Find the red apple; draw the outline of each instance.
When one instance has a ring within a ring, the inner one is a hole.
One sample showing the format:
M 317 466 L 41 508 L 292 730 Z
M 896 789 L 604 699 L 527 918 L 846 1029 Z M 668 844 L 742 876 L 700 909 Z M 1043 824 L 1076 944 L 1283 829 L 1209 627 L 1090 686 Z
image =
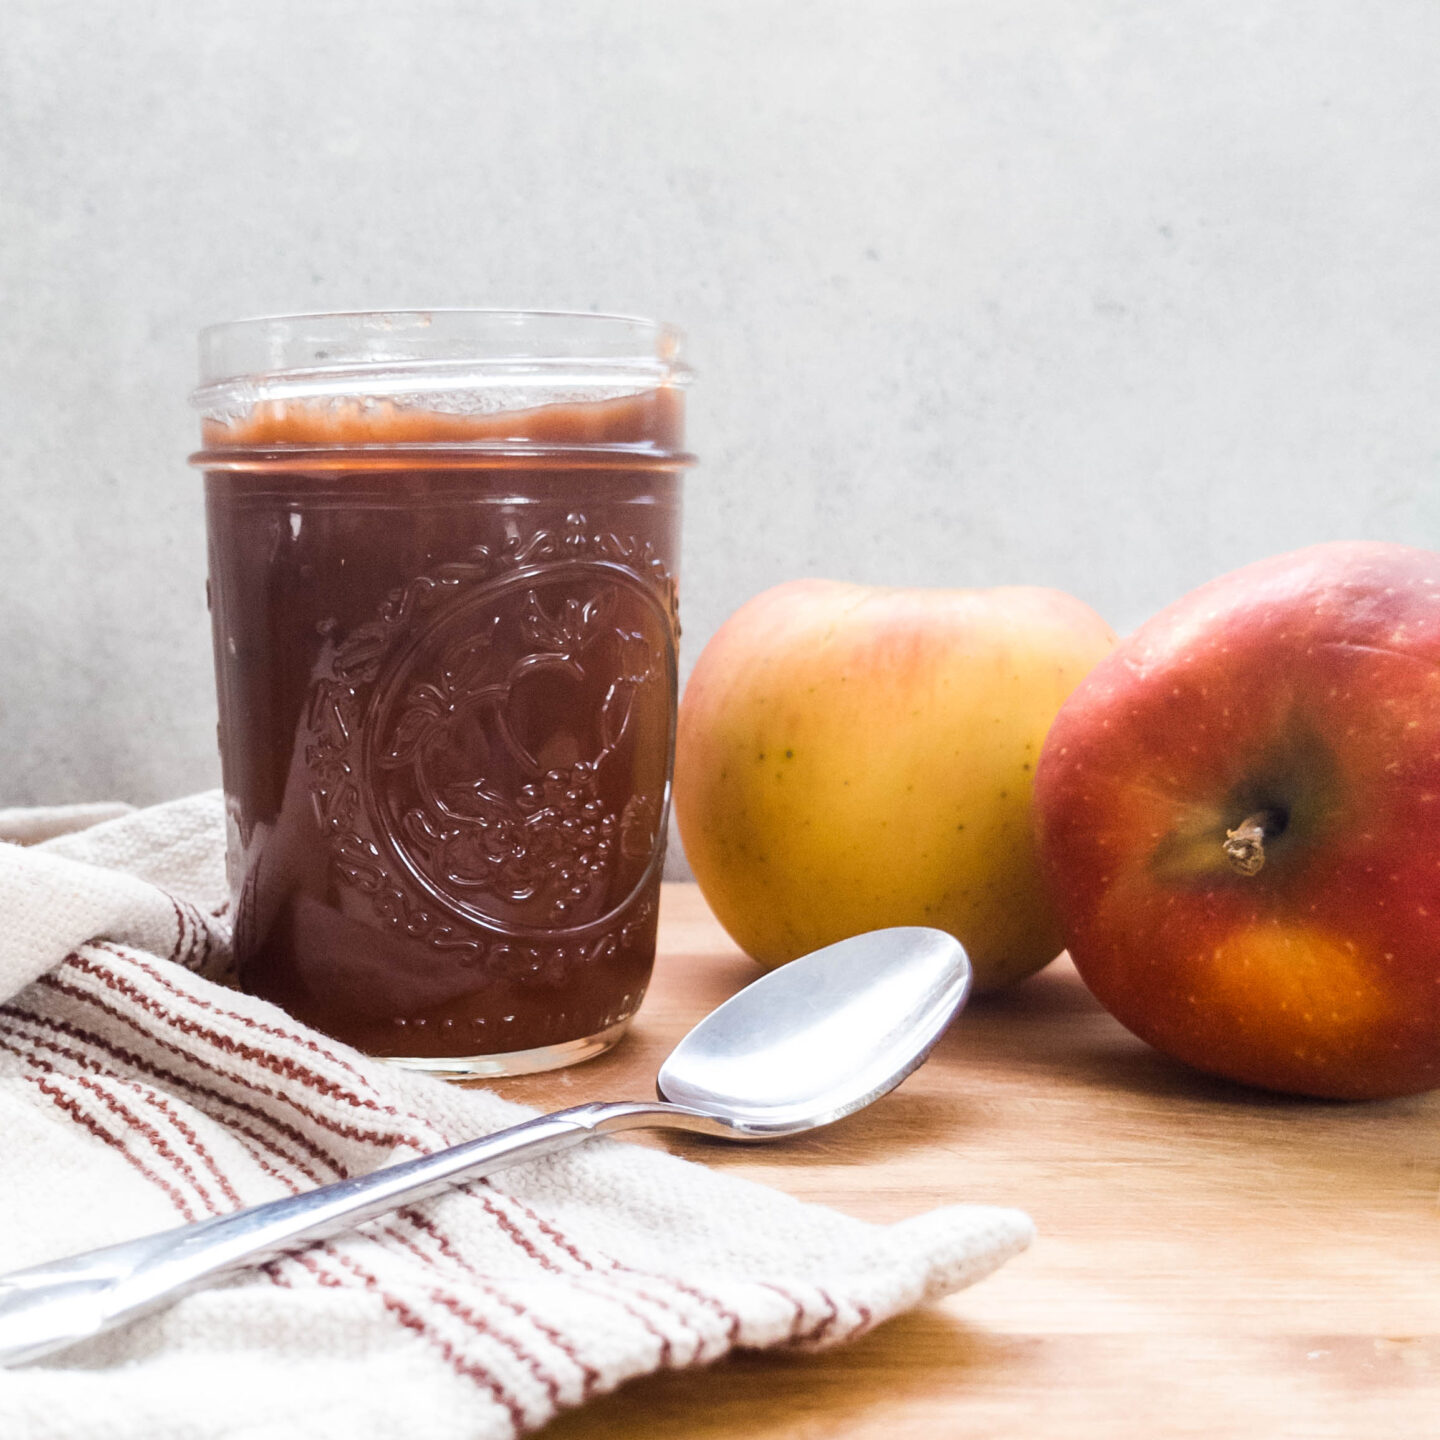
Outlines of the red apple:
M 1208 1072 L 1281 1091 L 1346 1099 L 1400 1095 L 1440 1085 L 1440 554 L 1389 544 L 1336 542 L 1262 561 L 1207 584 L 1154 617 L 1097 666 L 1063 705 L 1045 743 L 1034 783 L 1041 866 L 1075 964 L 1094 994 L 1123 1024 L 1155 1047 Z

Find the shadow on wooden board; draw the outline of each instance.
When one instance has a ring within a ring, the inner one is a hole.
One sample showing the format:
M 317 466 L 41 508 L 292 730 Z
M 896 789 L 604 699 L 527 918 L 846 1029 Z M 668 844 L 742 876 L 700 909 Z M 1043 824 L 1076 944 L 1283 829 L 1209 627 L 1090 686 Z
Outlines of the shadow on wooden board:
M 969 1375 L 1009 1368 L 1018 1357 L 1001 1353 L 1029 1348 L 1031 1341 L 973 1329 L 933 1306 L 900 1316 L 855 1342 L 820 1354 L 795 1351 L 739 1352 L 706 1369 L 662 1373 L 640 1378 L 578 1411 L 562 1415 L 541 1432 L 542 1440 L 707 1440 L 827 1435 L 838 1422 L 858 1425 L 926 1396 L 933 1400 L 952 1390 L 962 1396 Z

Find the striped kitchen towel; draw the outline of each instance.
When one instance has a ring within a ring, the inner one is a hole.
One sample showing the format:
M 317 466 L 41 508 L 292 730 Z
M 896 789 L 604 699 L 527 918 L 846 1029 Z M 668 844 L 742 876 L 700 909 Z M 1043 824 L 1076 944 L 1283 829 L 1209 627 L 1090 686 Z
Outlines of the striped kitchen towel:
M 0 1372 L 0 1435 L 7 1440 L 157 1440 L 208 1437 L 476 1440 L 521 1434 L 635 1375 L 710 1362 L 734 1348 L 837 1344 L 906 1308 L 978 1280 L 1028 1243 L 1030 1222 L 1016 1211 L 954 1206 L 887 1227 L 873 1226 L 641 1146 L 602 1139 L 469 1185 L 186 1298 L 172 1308 L 40 1363 Z M 481 1090 L 461 1089 L 375 1062 L 298 1024 L 274 1007 L 225 987 L 229 962 L 220 797 L 208 795 L 99 820 L 86 809 L 69 817 L 87 827 L 64 834 L 65 816 L 5 812 L 35 845 L 0 844 L 0 1110 L 7 1155 L 0 1172 L 0 1272 L 228 1211 L 416 1155 L 514 1123 L 530 1113 Z

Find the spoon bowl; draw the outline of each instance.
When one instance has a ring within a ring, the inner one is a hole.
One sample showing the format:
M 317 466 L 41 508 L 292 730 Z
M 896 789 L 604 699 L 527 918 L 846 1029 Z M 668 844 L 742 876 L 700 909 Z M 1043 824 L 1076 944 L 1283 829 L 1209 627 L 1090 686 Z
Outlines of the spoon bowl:
M 658 1073 L 659 1101 L 584 1104 L 364 1175 L 190 1225 L 0 1276 L 0 1365 L 15 1365 L 47 1355 L 157 1309 L 217 1279 L 495 1170 L 565 1149 L 594 1135 L 638 1128 L 673 1128 L 744 1141 L 773 1140 L 831 1123 L 858 1110 L 892 1089 L 920 1064 L 968 997 L 972 971 L 962 946 L 946 933 L 921 927 L 872 931 L 820 950 L 762 976 L 707 1016 L 676 1047 Z
M 662 1099 L 701 1112 L 731 1126 L 737 1139 L 774 1139 L 830 1124 L 864 1107 L 892 1089 L 921 1064 L 969 996 L 972 971 L 961 944 L 943 931 L 918 927 L 899 927 L 865 933 L 806 955 L 764 975 L 717 1008 L 686 1035 L 660 1068 L 656 1087 Z

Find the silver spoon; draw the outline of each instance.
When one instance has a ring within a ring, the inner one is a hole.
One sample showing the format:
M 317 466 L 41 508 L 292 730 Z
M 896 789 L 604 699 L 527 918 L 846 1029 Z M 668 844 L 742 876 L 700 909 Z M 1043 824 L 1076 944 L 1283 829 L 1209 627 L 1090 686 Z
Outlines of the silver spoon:
M 0 1365 L 9 1366 L 40 1358 L 152 1311 L 235 1270 L 251 1266 L 492 1171 L 569 1147 L 593 1135 L 644 1127 L 681 1129 L 732 1140 L 761 1141 L 792 1136 L 846 1117 L 888 1092 L 919 1066 L 969 996 L 972 969 L 961 945 L 944 931 L 895 927 L 863 934 L 807 955 L 756 980 L 706 1017 L 676 1047 L 658 1073 L 659 1102 L 590 1103 L 543 1116 L 476 1140 L 304 1193 L 0 1277 Z

